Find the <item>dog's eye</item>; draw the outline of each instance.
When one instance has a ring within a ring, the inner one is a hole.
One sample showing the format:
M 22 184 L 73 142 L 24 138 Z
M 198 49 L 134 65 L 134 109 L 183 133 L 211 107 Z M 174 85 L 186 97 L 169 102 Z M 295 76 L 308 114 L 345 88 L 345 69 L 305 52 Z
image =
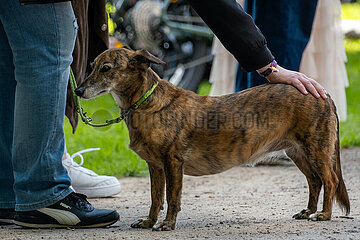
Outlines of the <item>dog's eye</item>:
M 105 65 L 101 67 L 100 72 L 106 72 L 110 70 L 112 68 L 110 67 L 111 66 Z

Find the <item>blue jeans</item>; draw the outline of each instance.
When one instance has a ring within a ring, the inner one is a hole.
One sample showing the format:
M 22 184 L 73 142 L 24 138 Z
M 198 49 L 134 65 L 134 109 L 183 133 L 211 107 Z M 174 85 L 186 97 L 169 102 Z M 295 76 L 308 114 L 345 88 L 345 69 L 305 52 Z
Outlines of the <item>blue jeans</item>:
M 70 179 L 61 161 L 64 150 L 64 118 L 66 99 L 66 92 L 73 49 L 77 32 L 77 24 L 70 2 L 50 4 L 20 5 L 18 0 L 1 0 L 0 9 L 0 163 L 0 208 L 14 208 L 18 211 L 33 210 L 51 205 L 64 198 L 72 192 Z

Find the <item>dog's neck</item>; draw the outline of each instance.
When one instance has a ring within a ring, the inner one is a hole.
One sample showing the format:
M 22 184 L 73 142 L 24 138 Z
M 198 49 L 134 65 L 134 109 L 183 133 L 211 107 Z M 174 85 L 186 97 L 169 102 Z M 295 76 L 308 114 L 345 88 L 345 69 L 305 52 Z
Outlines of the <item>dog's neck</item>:
M 128 109 L 136 103 L 140 98 L 144 96 L 147 91 L 152 87 L 155 82 L 159 81 L 159 78 L 155 72 L 150 68 L 145 71 L 139 72 L 137 76 L 135 77 L 139 79 L 134 80 L 132 84 L 127 89 L 123 90 L 118 89 L 115 87 L 113 91 L 111 93 L 116 103 L 121 110 L 125 110 Z M 144 102 L 142 105 L 147 105 L 149 104 Z

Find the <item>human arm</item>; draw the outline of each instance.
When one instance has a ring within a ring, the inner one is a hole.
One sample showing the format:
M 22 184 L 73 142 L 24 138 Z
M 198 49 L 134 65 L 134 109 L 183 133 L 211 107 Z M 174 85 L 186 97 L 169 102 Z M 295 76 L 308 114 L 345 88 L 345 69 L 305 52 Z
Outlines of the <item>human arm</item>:
M 191 5 L 194 9 L 210 28 L 223 44 L 234 56 L 245 71 L 252 71 L 256 70 L 260 73 L 267 69 L 270 65 L 274 58 L 267 46 L 266 40 L 262 33 L 256 26 L 253 20 L 242 8 L 235 0 L 188 0 Z M 279 71 L 271 74 L 266 78 L 270 83 L 281 83 L 290 84 L 296 87 L 305 95 L 308 91 L 316 97 L 321 97 L 326 98 L 326 92 L 323 87 L 314 80 L 298 72 L 288 70 L 278 66 Z

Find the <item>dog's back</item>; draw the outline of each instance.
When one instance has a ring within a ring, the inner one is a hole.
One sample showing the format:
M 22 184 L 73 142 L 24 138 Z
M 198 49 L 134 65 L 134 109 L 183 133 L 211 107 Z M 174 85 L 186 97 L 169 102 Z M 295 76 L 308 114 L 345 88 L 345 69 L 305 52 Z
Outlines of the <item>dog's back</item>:
M 141 121 L 134 123 L 137 130 L 144 128 L 145 132 L 152 130 L 148 140 L 159 147 L 161 152 L 175 151 L 180 152 L 185 164 L 185 174 L 200 175 L 218 173 L 234 166 L 256 160 L 262 154 L 275 150 L 292 147 L 297 144 L 308 141 L 310 145 L 314 143 L 322 145 L 332 145 L 330 152 L 334 152 L 337 133 L 337 123 L 336 110 L 330 97 L 326 100 L 316 99 L 312 95 L 305 96 L 298 92 L 294 87 L 280 84 L 268 84 L 237 93 L 218 97 L 199 96 L 191 92 L 176 88 L 165 82 L 161 82 L 165 95 L 161 95 L 158 100 L 153 99 L 152 102 L 160 101 L 169 103 L 154 111 L 146 111 L 145 116 L 141 117 L 134 114 L 135 119 L 149 119 L 145 122 Z M 331 142 L 324 144 L 324 138 Z

